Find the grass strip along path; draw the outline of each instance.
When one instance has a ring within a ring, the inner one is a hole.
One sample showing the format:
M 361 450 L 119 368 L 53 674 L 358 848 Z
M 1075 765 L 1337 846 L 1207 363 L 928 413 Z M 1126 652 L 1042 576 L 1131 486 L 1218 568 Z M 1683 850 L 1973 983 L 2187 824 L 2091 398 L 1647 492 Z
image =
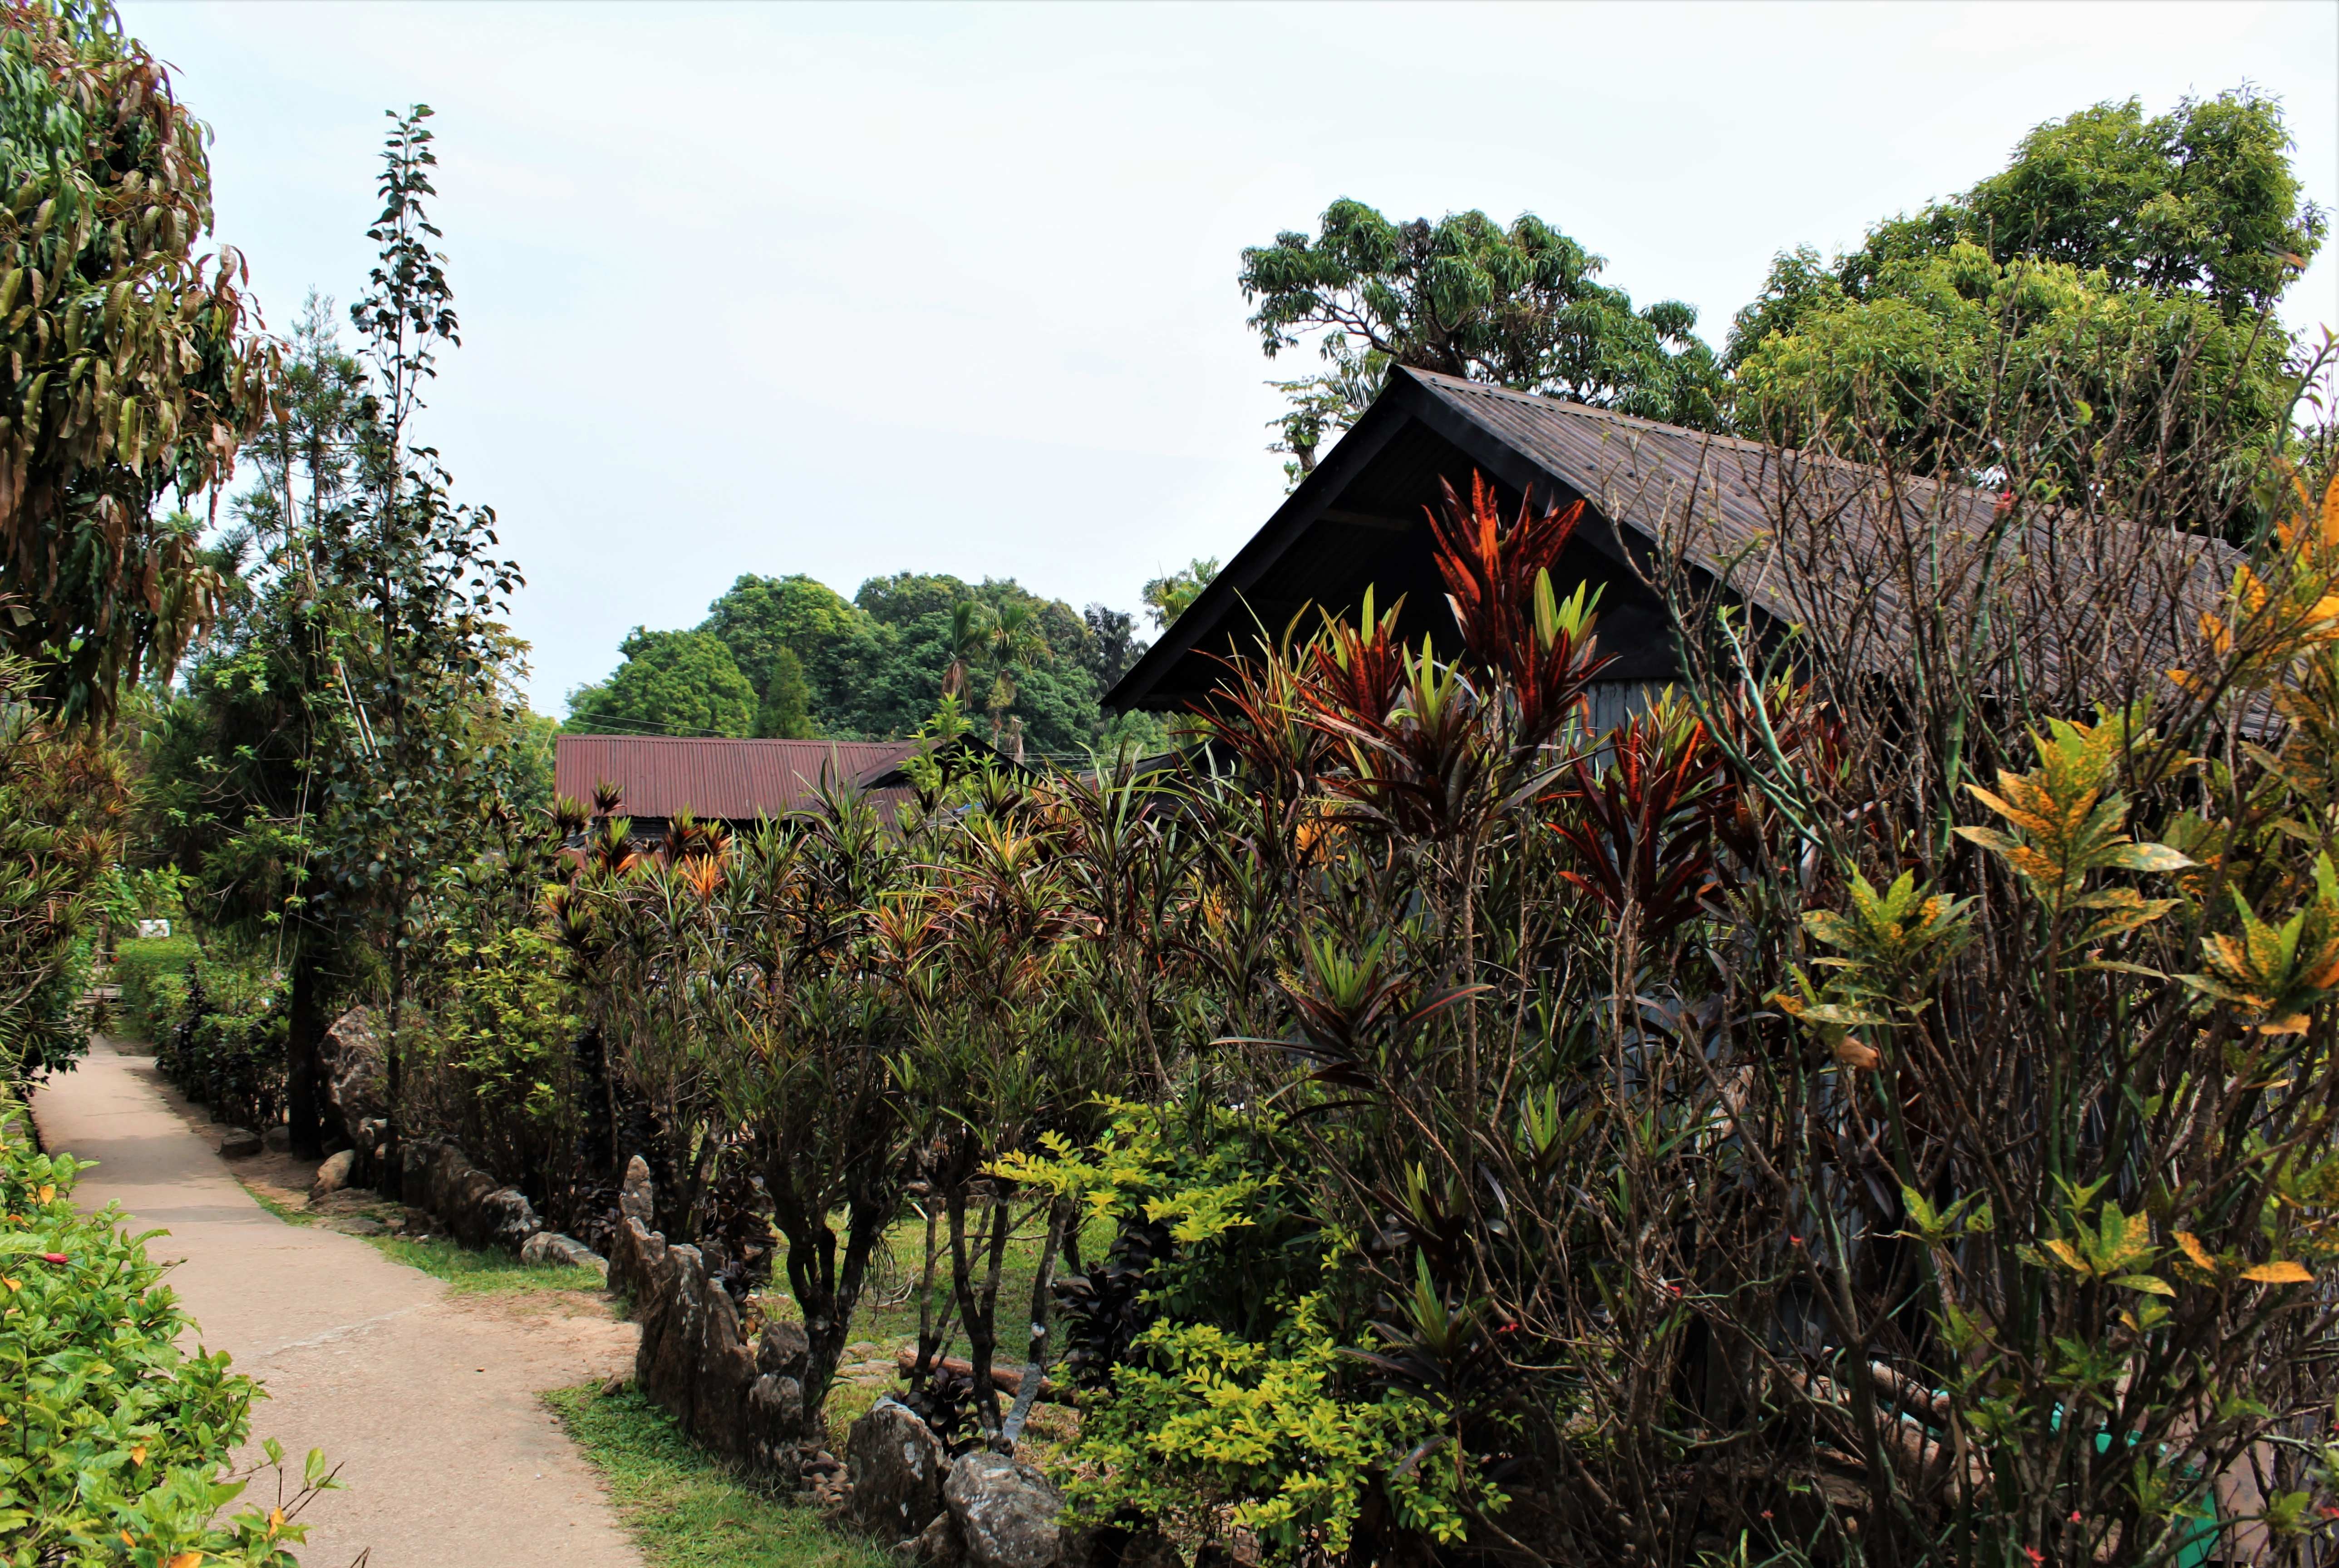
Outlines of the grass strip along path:
M 630 1368 L 635 1329 L 605 1316 L 528 1311 L 529 1297 L 458 1291 L 444 1279 L 398 1263 L 364 1241 L 322 1227 L 287 1224 L 247 1194 L 201 1129 L 201 1119 L 163 1084 L 148 1060 L 101 1038 L 74 1071 L 54 1077 L 32 1098 L 44 1147 L 98 1165 L 81 1178 L 74 1198 L 89 1211 L 117 1201 L 138 1229 L 167 1229 L 147 1244 L 155 1259 L 179 1259 L 168 1280 L 200 1326 L 205 1348 L 232 1352 L 235 1369 L 262 1380 L 270 1397 L 253 1411 L 254 1437 L 274 1437 L 292 1455 L 322 1447 L 346 1489 L 320 1496 L 302 1516 L 313 1527 L 301 1558 L 312 1568 L 341 1568 L 370 1550 L 369 1568 L 640 1568 L 645 1560 L 627 1537 L 598 1478 L 543 1405 L 540 1393 Z

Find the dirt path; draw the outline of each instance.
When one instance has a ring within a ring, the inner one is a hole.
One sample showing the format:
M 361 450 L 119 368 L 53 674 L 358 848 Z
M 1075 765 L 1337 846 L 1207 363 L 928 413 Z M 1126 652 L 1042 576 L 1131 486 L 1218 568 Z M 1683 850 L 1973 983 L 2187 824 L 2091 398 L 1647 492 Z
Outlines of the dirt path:
M 117 1201 L 141 1229 L 168 1228 L 147 1244 L 155 1257 L 180 1260 L 168 1279 L 200 1326 L 206 1348 L 231 1351 L 236 1369 L 263 1381 L 271 1397 L 255 1407 L 254 1436 L 279 1439 L 293 1464 L 313 1446 L 339 1464 L 346 1490 L 328 1494 L 311 1505 L 307 1568 L 342 1568 L 370 1548 L 370 1568 L 510 1568 L 558 1563 L 565 1568 L 639 1568 L 641 1559 L 621 1531 L 594 1474 L 535 1395 L 630 1366 L 634 1327 L 595 1316 L 532 1315 L 490 1297 L 450 1297 L 444 1282 L 394 1262 L 354 1237 L 283 1222 L 252 1201 L 144 1059 L 100 1040 L 74 1072 L 57 1076 L 34 1097 L 34 1113 L 47 1148 L 100 1164 L 82 1177 L 75 1196 L 86 1209 Z

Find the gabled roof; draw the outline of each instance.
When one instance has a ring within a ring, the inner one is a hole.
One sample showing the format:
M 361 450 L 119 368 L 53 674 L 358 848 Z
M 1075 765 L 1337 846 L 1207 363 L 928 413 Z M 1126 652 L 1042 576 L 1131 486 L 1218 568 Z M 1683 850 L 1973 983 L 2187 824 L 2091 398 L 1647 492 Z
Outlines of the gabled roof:
M 670 819 L 686 811 L 700 819 L 750 823 L 763 816 L 776 818 L 810 807 L 825 782 L 864 790 L 894 772 L 917 748 L 911 741 L 873 743 L 820 740 L 762 740 L 564 734 L 556 739 L 555 792 L 589 804 L 597 785 L 607 782 L 623 789 L 622 814 L 638 819 Z
M 1427 567 L 1424 508 L 1441 477 L 1461 488 L 1475 468 L 1515 498 L 1531 488 L 1539 504 L 1587 503 L 1569 571 L 1610 576 L 1613 592 L 1604 606 L 1603 650 L 1628 645 L 1642 666 L 1618 673 L 1647 679 L 1669 635 L 1649 620 L 1663 606 L 1638 586 L 1636 572 L 1667 542 L 1703 575 L 1729 573 L 1732 588 L 1762 616 L 1798 622 L 1814 596 L 1857 599 L 1888 626 L 1908 625 L 1904 590 L 1876 572 L 1877 473 L 1848 463 L 1671 426 L 1423 370 L 1397 368 L 1372 406 L 1108 696 L 1115 708 L 1176 706 L 1210 680 L 1200 666 L 1312 601 L 1336 612 L 1354 604 L 1365 581 L 1377 582 L 1384 606 L 1399 591 L 1442 606 L 1442 588 Z M 2097 555 L 2147 548 L 2185 582 L 2184 615 L 2214 606 L 2238 555 L 2226 545 L 2197 537 L 2099 529 L 2092 543 L 2042 515 L 2026 514 L 2010 554 L 2037 581 L 2092 569 Z M 1902 483 L 1885 505 L 1918 508 L 1940 526 L 1979 538 L 1994 524 L 1996 497 L 1970 487 Z M 1790 560 L 1774 545 L 1770 519 L 1791 483 L 1799 507 L 1826 512 L 1827 557 Z M 2177 644 L 2189 628 L 2139 624 L 2049 629 L 2038 655 L 2048 666 L 2061 662 L 2078 639 L 2117 635 Z M 2169 604 L 2137 608 L 2166 616 Z M 1434 619 L 1415 626 L 1444 635 Z

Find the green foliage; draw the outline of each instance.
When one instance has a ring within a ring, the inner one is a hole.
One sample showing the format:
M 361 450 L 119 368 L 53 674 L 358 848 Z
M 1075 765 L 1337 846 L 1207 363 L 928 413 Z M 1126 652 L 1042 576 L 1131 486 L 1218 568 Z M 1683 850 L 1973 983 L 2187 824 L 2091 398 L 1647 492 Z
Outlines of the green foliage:
M 1157 627 L 1165 630 L 1189 606 L 1218 573 L 1220 564 L 1216 558 L 1197 558 L 1185 567 L 1146 583 L 1141 596 Z
M 2278 101 L 2246 86 L 2206 99 L 2187 97 L 2164 115 L 2146 117 L 2139 100 L 2103 104 L 2034 128 L 2017 147 L 2008 167 L 1947 204 L 1881 226 L 1846 269 L 1854 282 L 1899 255 L 1939 249 L 1952 237 L 1982 243 L 1997 257 L 2030 256 L 2087 271 L 2102 271 L 2116 286 L 2204 294 L 2231 314 L 2251 314 L 2278 299 L 2319 251 L 2330 215 L 2304 198 L 2288 155 L 2293 145 Z
M 800 1503 L 775 1498 L 735 1475 L 689 1441 L 666 1413 L 632 1388 L 604 1397 L 597 1382 L 544 1395 L 565 1428 L 607 1480 L 619 1515 L 652 1568 L 881 1568 L 891 1560 L 872 1545 L 823 1526 L 815 1511 Z
M 566 728 L 574 733 L 646 734 L 744 738 L 755 731 L 757 695 L 721 639 L 705 631 L 649 631 L 636 626 L 619 646 L 624 662 L 606 683 L 571 692 Z
M 14 1568 L 156 1568 L 183 1561 L 290 1568 L 305 1530 L 289 1519 L 310 1493 L 330 1484 L 321 1455 L 311 1453 L 299 1498 L 281 1495 L 272 1508 L 250 1500 L 229 1519 L 216 1516 L 244 1496 L 249 1478 L 225 1474 L 233 1450 L 247 1438 L 257 1385 L 230 1371 L 228 1355 L 184 1352 L 199 1336 L 117 1208 L 85 1217 L 70 1201 L 75 1162 L 35 1153 L 10 1116 L 0 1122 L 0 1559 Z
M 176 974 L 157 972 L 145 981 L 138 1015 L 156 1050 L 157 1069 L 192 1100 L 210 1107 L 216 1116 L 257 1129 L 282 1121 L 286 1100 L 286 1049 L 289 1022 L 285 978 L 266 952 L 240 952 L 224 942 L 208 952 L 199 951 Z
M 1357 1371 L 1320 1321 L 1322 1301 L 1312 1295 L 1295 1303 L 1287 1324 L 1267 1343 L 1244 1342 L 1210 1325 L 1158 1324 L 1139 1339 L 1140 1359 L 1117 1370 L 1109 1397 L 1086 1411 L 1065 1494 L 1077 1516 L 1101 1521 L 1124 1511 L 1207 1530 L 1213 1509 L 1228 1508 L 1229 1522 L 1255 1533 L 1273 1562 L 1322 1562 L 1345 1555 L 1368 1495 L 1381 1491 L 1402 1528 L 1443 1544 L 1463 1540 L 1472 1510 L 1498 1510 L 1505 1500 L 1466 1454 L 1452 1451 L 1449 1418 L 1429 1400 L 1399 1392 L 1373 1395 L 1355 1386 Z
M 118 941 L 109 979 L 119 987 L 121 1032 L 130 1038 L 153 1042 L 177 1021 L 183 1005 L 185 972 L 200 952 L 200 944 L 191 936 L 175 934 L 167 938 L 125 938 Z
M 798 574 L 775 578 L 744 575 L 709 607 L 708 616 L 696 629 L 720 638 L 762 702 L 769 702 L 775 679 L 781 676 L 785 655 L 792 655 L 799 666 L 807 715 L 836 712 L 850 699 L 845 685 L 852 668 L 849 649 L 867 631 L 867 616 L 817 580 Z
M 1331 372 L 1281 386 L 1293 401 L 1280 449 L 1293 451 L 1304 471 L 1324 436 L 1353 422 L 1393 362 L 1697 428 L 1713 425 L 1722 382 L 1713 353 L 1695 334 L 1696 311 L 1675 301 L 1635 310 L 1627 292 L 1596 281 L 1605 261 L 1531 213 L 1505 228 L 1477 211 L 1399 223 L 1359 202 L 1343 199 L 1325 211 L 1317 238 L 1292 231 L 1243 252 L 1239 281 L 1266 352 L 1272 358 L 1318 330 Z
M 1264 1339 L 1286 1329 L 1298 1300 L 1320 1281 L 1322 1235 L 1304 1193 L 1306 1150 L 1299 1140 L 1268 1119 L 1196 1100 L 1148 1105 L 1107 1098 L 1100 1106 L 1110 1120 L 1087 1149 L 1078 1149 L 1059 1131 L 1042 1132 L 1034 1150 L 1011 1152 L 993 1164 L 997 1173 L 1077 1205 L 1086 1221 L 1108 1221 L 1121 1235 L 1157 1227 L 1169 1246 L 1151 1252 L 1145 1277 L 1143 1308 L 1175 1324 L 1221 1328 L 1239 1339 Z
M 499 901 L 475 888 L 442 895 L 449 916 L 433 956 L 438 972 L 429 991 L 429 1024 L 410 1038 L 415 1115 L 436 1131 L 450 1136 L 479 1163 L 542 1194 L 571 1169 L 577 1117 L 571 1047 L 580 1026 L 577 996 L 564 972 L 557 941 L 530 918 L 534 911 L 519 898 Z
M 1908 449 L 1920 458 L 1962 443 L 2012 386 L 2026 399 L 2051 387 L 2089 424 L 2153 429 L 2164 414 L 2140 390 L 2164 381 L 2167 369 L 2189 359 L 2196 370 L 2169 410 L 2180 450 L 2196 450 L 2206 428 L 2239 429 L 2262 447 L 2284 430 L 2291 387 L 2282 375 L 2286 340 L 2249 319 L 2232 321 L 2203 297 L 2117 286 L 2107 274 L 2021 256 L 1999 262 L 1976 243 L 1963 242 L 1886 262 L 1857 293 L 1819 271 L 1809 254 L 1779 264 L 1772 287 L 1801 291 L 1791 311 L 1792 330 L 1773 331 L 1747 351 L 1738 371 L 1739 419 L 1751 429 L 1794 444 L 1814 439 L 1823 420 L 1857 427 L 1862 441 Z M 2033 459 L 2048 472 L 2073 472 L 2087 460 L 2078 451 L 2041 450 Z
M 0 645 L 42 660 L 42 700 L 67 719 L 110 715 L 117 691 L 150 661 L 168 668 L 207 613 L 215 581 L 198 560 L 196 523 L 183 513 L 155 517 L 166 489 L 189 497 L 227 478 L 238 446 L 264 413 L 272 354 L 247 327 L 242 259 L 227 246 L 202 254 L 212 220 L 205 128 L 183 104 L 164 68 L 123 32 L 111 5 L 11 3 L 0 7 L 0 312 L 8 372 L 0 382 Z
M 772 658 L 772 672 L 757 710 L 755 735 L 766 738 L 809 738 L 813 734 L 809 707 L 809 693 L 802 663 L 793 649 L 783 646 Z
M 1921 451 L 1967 440 L 2015 387 L 2053 387 L 2102 432 L 2121 422 L 2147 431 L 2173 417 L 2178 429 L 2151 444 L 2189 453 L 2210 428 L 2252 449 L 2282 438 L 2298 385 L 2290 338 L 2259 315 L 2269 310 L 2322 246 L 2329 216 L 2301 196 L 2278 103 L 2244 88 L 2147 119 L 2137 101 L 2102 104 L 2032 130 L 2004 169 L 1949 201 L 1877 225 L 1861 247 L 1828 263 L 1809 247 L 1779 254 L 1761 295 L 1736 316 L 1725 360 L 1739 380 L 1737 420 L 1751 431 L 1801 445 L 1826 420 L 1866 426 L 1880 441 Z M 2162 411 L 2143 390 L 2192 356 L 2199 360 L 2174 409 Z M 2043 467 L 2077 471 L 2085 459 L 2049 452 Z
M 1910 266 L 1972 243 L 1998 265 L 2023 258 L 2068 269 L 2077 277 L 2101 272 L 2106 288 L 2201 296 L 2226 315 L 2253 313 L 2278 299 L 2317 252 L 2328 230 L 2328 214 L 2302 199 L 2279 103 L 2245 88 L 2208 100 L 2185 99 L 2168 114 L 2147 119 L 2138 102 L 2107 103 L 2034 128 L 2016 148 L 2007 168 L 1951 200 L 1877 225 L 1860 248 L 1825 265 L 1810 248 L 1780 254 L 1762 295 L 1737 315 L 1730 340 L 1728 362 L 1741 365 L 1772 335 L 1795 332 L 1806 312 L 1897 292 Z
M 45 1070 L 68 1066 L 88 1044 L 80 1001 L 86 982 L 93 926 L 113 887 L 129 801 L 122 759 L 108 738 L 87 729 L 63 733 L 26 699 L 34 681 L 28 666 L 13 656 L 0 656 L 0 1095 Z
M 913 735 L 948 690 L 986 713 L 989 739 L 1055 755 L 1076 755 L 1108 737 L 1099 699 L 1142 650 L 1128 616 L 1093 606 L 1085 616 L 1062 602 L 1041 598 L 1009 580 L 970 585 L 951 576 L 905 573 L 866 580 L 851 604 L 807 576 L 740 577 L 694 632 L 634 632 L 624 646 L 626 662 L 609 679 L 570 694 L 570 731 L 880 739 Z

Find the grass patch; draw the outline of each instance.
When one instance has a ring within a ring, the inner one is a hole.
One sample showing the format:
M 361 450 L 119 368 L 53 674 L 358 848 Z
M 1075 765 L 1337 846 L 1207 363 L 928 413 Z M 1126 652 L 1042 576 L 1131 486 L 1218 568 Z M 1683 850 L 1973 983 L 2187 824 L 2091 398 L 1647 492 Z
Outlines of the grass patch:
M 598 1292 L 603 1288 L 600 1275 L 591 1267 L 564 1265 L 527 1265 L 506 1254 L 473 1250 L 439 1237 L 419 1241 L 395 1234 L 363 1238 L 390 1258 L 447 1281 L 457 1294 L 503 1295 L 538 1292 Z
M 768 1493 L 695 1446 L 666 1415 L 631 1388 L 604 1398 L 596 1385 L 588 1384 L 543 1395 L 590 1462 L 605 1475 L 621 1519 L 652 1568 L 890 1568 L 891 1559 L 867 1544 L 825 1527 L 808 1505 Z
M 279 1199 L 239 1178 L 239 1184 L 255 1202 L 282 1222 L 291 1225 L 306 1227 L 314 1223 L 317 1217 L 303 1210 L 294 1208 Z

